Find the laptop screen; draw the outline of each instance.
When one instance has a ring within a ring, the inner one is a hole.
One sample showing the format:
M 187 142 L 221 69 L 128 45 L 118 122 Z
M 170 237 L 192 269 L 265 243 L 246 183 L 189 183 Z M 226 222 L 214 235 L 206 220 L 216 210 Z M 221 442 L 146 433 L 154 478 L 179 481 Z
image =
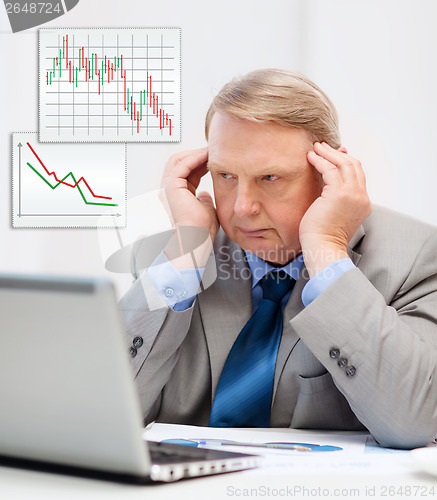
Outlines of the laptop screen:
M 104 279 L 38 278 L 11 276 L 0 276 L 0 398 L 2 405 L 0 416 L 0 454 L 9 456 L 122 473 L 144 475 L 148 473 L 149 461 L 145 446 L 141 439 L 141 417 L 122 329 L 112 284 Z

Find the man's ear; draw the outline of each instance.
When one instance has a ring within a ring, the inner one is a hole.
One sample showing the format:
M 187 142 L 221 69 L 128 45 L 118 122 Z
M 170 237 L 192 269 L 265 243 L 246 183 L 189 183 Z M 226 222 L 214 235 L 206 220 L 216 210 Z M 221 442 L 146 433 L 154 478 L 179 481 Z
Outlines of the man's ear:
M 347 149 L 345 147 L 341 146 L 340 147 L 336 149 L 341 152 L 348 154 L 347 153 Z

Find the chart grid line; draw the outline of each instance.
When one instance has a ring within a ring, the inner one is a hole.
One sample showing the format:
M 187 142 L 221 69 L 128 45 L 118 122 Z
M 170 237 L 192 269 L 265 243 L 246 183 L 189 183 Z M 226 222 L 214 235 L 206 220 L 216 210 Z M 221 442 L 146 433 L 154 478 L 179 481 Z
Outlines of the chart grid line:
M 176 142 L 180 140 L 180 28 L 170 28 L 100 29 L 96 34 L 93 30 L 79 29 L 48 29 L 40 29 L 40 138 L 42 142 L 60 141 L 119 142 L 163 141 Z

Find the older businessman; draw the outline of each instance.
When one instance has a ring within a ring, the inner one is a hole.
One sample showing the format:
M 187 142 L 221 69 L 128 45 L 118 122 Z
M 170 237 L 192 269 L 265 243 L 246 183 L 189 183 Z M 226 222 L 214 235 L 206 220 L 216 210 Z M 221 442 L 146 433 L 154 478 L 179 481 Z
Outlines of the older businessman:
M 206 117 L 207 148 L 180 153 L 170 158 L 162 182 L 176 227 L 200 228 L 210 237 L 192 253 L 179 255 L 171 241 L 152 267 L 144 272 L 122 300 L 129 337 L 129 345 L 145 420 L 225 427 L 284 427 L 352 430 L 368 429 L 381 445 L 408 448 L 428 444 L 437 434 L 437 230 L 430 225 L 370 204 L 362 165 L 341 145 L 335 108 L 324 92 L 303 75 L 281 70 L 258 70 L 227 83 L 214 99 Z M 209 242 L 213 242 L 217 279 L 200 293 L 198 277 L 208 269 Z M 196 191 L 203 175 L 212 175 L 215 206 L 210 195 Z M 146 296 L 161 299 L 163 307 L 151 311 Z

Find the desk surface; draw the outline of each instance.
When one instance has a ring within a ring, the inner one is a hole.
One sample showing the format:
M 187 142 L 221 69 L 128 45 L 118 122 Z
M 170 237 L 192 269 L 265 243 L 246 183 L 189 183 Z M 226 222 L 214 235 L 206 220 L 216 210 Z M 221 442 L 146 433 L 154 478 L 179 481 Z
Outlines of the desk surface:
M 342 455 L 331 455 L 329 459 L 322 461 L 315 454 L 295 455 L 288 464 L 270 464 L 254 470 L 205 477 L 168 484 L 138 485 L 129 485 L 116 483 L 6 467 L 0 467 L 0 498 L 7 500 L 25 499 L 34 500 L 65 500 L 69 499 L 90 500 L 98 499 L 113 500 L 126 500 L 140 498 L 189 500 L 203 498 L 207 500 L 241 498 L 394 498 L 437 498 L 437 478 L 415 469 L 413 461 L 409 452 L 386 450 L 379 448 L 369 447 L 365 452 L 350 451 Z M 296 439 L 301 434 L 296 430 Z M 313 432 L 314 440 L 318 434 Z

